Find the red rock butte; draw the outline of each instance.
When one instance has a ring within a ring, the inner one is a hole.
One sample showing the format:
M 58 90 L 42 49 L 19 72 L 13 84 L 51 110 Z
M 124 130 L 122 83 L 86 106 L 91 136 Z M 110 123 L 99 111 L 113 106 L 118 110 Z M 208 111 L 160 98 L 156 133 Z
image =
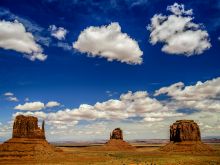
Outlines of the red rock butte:
M 208 151 L 212 151 L 212 148 L 205 144 L 201 142 L 201 135 L 199 127 L 193 120 L 178 120 L 170 126 L 170 143 L 162 147 L 161 148 L 160 150 L 168 152 L 170 151 L 173 152 L 183 152 L 190 151 L 194 152 Z
M 12 138 L 26 138 L 41 139 L 45 139 L 44 122 L 43 120 L 42 124 L 42 128 L 39 128 L 38 125 L 38 119 L 36 117 L 30 116 L 29 116 L 20 115 L 16 117 L 14 122 L 13 129 Z
M 110 132 L 110 140 L 103 146 L 103 150 L 116 151 L 120 151 L 127 150 L 125 151 L 134 150 L 136 149 L 135 147 L 131 145 L 127 142 L 123 140 L 123 131 L 119 128 L 117 128 L 113 130 L 111 134 Z
M 170 141 L 176 142 L 189 141 L 201 141 L 201 136 L 199 126 L 192 120 L 178 120 L 170 126 Z
M 0 160 L 14 160 L 17 162 L 20 160 L 26 159 L 31 160 L 41 160 L 49 159 L 55 156 L 60 156 L 60 152 L 62 151 L 57 149 L 56 148 L 48 143 L 45 137 L 44 122 L 44 120 L 42 124 L 42 128 L 38 128 L 38 120 L 36 117 L 30 116 L 19 115 L 15 118 L 13 127 L 12 138 L 0 145 Z

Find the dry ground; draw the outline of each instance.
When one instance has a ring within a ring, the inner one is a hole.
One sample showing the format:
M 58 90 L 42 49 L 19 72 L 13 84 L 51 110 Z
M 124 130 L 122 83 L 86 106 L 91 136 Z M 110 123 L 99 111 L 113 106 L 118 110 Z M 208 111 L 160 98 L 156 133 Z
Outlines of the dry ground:
M 216 144 L 210 144 L 210 146 L 214 148 L 216 152 L 210 153 L 165 153 L 158 150 L 160 146 L 165 144 L 147 144 L 145 145 L 133 144 L 138 147 L 136 151 L 128 151 L 124 152 L 118 151 L 103 151 L 100 146 L 76 147 L 70 147 L 72 146 L 64 147 L 58 147 L 64 151 L 61 157 L 52 158 L 51 160 L 37 161 L 39 162 L 16 160 L 2 160 L 0 157 L 0 164 L 42 164 L 57 164 L 64 165 L 62 164 L 77 165 L 220 165 L 220 143 Z

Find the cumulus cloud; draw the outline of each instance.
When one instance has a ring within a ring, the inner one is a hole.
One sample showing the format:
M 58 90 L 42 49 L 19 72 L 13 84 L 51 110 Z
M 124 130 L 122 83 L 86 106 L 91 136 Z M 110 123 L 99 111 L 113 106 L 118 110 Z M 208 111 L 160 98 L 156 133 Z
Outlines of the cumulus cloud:
M 103 102 L 98 102 L 93 105 L 82 104 L 77 108 L 59 110 L 55 112 L 30 111 L 24 112 L 18 112 L 13 115 L 13 117 L 19 114 L 30 115 L 38 117 L 41 119 L 45 119 L 49 126 L 48 129 L 48 134 L 60 136 L 74 134 L 77 132 L 80 137 L 86 134 L 98 134 L 106 137 L 106 130 L 111 130 L 117 126 L 123 127 L 123 130 L 128 131 L 133 139 L 138 132 L 140 136 L 147 136 L 143 132 L 147 132 L 156 133 L 152 131 L 157 130 L 159 135 L 161 132 L 161 137 L 167 138 L 166 137 L 165 129 L 169 130 L 169 125 L 176 120 L 183 119 L 191 119 L 196 121 L 200 126 L 203 133 L 215 133 L 210 130 L 219 130 L 219 125 L 220 109 L 219 105 L 220 87 L 220 77 L 203 82 L 198 81 L 195 85 L 185 86 L 183 82 L 176 83 L 170 86 L 159 89 L 155 91 L 155 97 L 164 94 L 172 99 L 158 100 L 149 95 L 147 91 L 141 91 L 133 92 L 129 91 L 120 95 L 119 99 L 110 99 Z M 200 110 L 189 114 L 178 111 L 180 108 L 187 109 L 196 109 Z M 91 125 L 98 125 L 99 122 L 103 127 L 103 129 L 97 132 L 91 129 Z M 80 121 L 85 121 L 89 124 L 82 125 L 81 126 Z
M 167 7 L 167 11 L 168 10 L 172 12 L 172 14 L 168 16 L 160 14 L 155 14 L 151 19 L 151 24 L 147 26 L 149 27 L 147 29 L 151 32 L 150 36 L 150 40 L 151 44 L 155 45 L 156 43 L 161 42 L 165 44 L 162 48 L 162 51 L 171 54 L 181 54 L 186 56 L 190 56 L 194 55 L 201 54 L 206 50 L 210 48 L 211 46 L 209 39 L 209 37 L 208 32 L 202 29 L 202 25 L 201 24 L 197 24 L 192 22 L 194 18 L 191 16 L 193 13 L 192 9 L 188 10 L 185 10 L 184 5 L 175 3 L 172 5 Z
M 93 105 L 82 104 L 77 108 L 60 110 L 56 112 L 43 113 L 27 112 L 22 114 L 31 114 L 38 117 L 43 117 L 52 125 L 62 125 L 62 126 L 71 122 L 77 123 L 82 120 L 90 121 L 94 121 L 101 120 L 110 121 L 114 120 L 115 121 L 128 120 L 131 118 L 139 117 L 139 122 L 145 122 L 149 121 L 154 122 L 162 121 L 165 119 L 172 117 L 182 116 L 182 113 L 172 112 L 164 105 L 155 99 L 150 97 L 146 91 L 141 91 L 133 92 L 129 91 L 129 92 L 122 94 L 118 100 L 114 99 L 111 99 L 104 102 L 98 102 Z
M 29 102 L 22 105 L 20 104 L 14 107 L 14 109 L 19 110 L 32 111 L 41 110 L 45 107 L 44 103 L 37 101 L 39 102 Z
M 43 103 L 39 101 L 35 102 L 28 102 L 22 105 L 20 104 L 14 107 L 14 109 L 19 110 L 32 111 L 36 111 L 41 110 L 45 108 L 51 108 L 55 107 L 60 106 L 60 103 L 56 101 L 50 101 L 46 104 Z
M 47 35 L 46 37 L 45 29 L 32 20 L 31 21 L 27 19 L 20 17 L 16 15 L 9 10 L 5 8 L 1 7 L 0 8 L 0 17 L 4 17 L 5 18 L 9 21 L 12 21 L 17 20 L 24 25 L 27 31 L 32 32 L 34 36 L 36 41 L 42 44 L 42 45 L 49 46 L 51 40 Z
M 209 111 L 220 111 L 220 101 L 219 103 L 220 97 L 220 77 L 209 80 L 208 80 L 204 82 L 198 81 L 195 85 L 185 86 L 184 83 L 180 82 L 171 85 L 167 87 L 163 87 L 156 91 L 155 92 L 155 96 L 159 95 L 164 94 L 172 98 L 179 107 L 185 107 L 193 109 Z
M 51 101 L 47 103 L 46 106 L 47 107 L 51 108 L 52 107 L 60 106 L 60 103 L 55 101 Z
M 51 37 L 52 36 L 59 40 L 64 40 L 68 31 L 64 28 L 62 27 L 56 27 L 55 25 L 51 25 L 50 24 L 49 29 L 51 33 Z
M 14 22 L 13 22 L 2 20 L 0 22 L 0 48 L 2 48 L 8 50 L 13 50 L 22 53 L 24 53 L 24 57 L 26 57 L 33 61 L 37 59 L 38 60 L 42 61 L 46 60 L 47 56 L 43 54 L 43 50 L 41 46 L 35 42 L 34 36 L 31 33 L 27 32 L 23 24 L 18 22 L 16 19 Z
M 98 102 L 93 105 L 82 104 L 77 108 L 59 110 L 55 112 L 32 111 L 22 112 L 18 112 L 13 115 L 13 117 L 19 114 L 30 115 L 35 116 L 41 119 L 45 119 L 48 126 L 48 133 L 51 137 L 55 134 L 62 139 L 64 134 L 68 137 L 77 132 L 77 136 L 81 137 L 87 134 L 91 134 L 91 136 L 98 134 L 102 137 L 105 137 L 109 131 L 118 126 L 122 127 L 125 132 L 130 132 L 125 136 L 131 138 L 136 138 L 136 134 L 138 134 L 138 138 L 143 137 L 154 138 L 155 133 L 161 135 L 159 137 L 168 138 L 168 133 L 163 130 L 169 129 L 169 125 L 176 120 L 185 119 L 190 119 L 194 120 L 199 124 L 204 136 L 204 134 L 216 134 L 216 130 L 220 130 L 219 120 L 220 114 L 220 108 L 219 104 L 220 94 L 220 77 L 202 82 L 197 82 L 196 84 L 187 86 L 182 82 L 173 84 L 167 87 L 163 87 L 155 91 L 155 97 L 163 94 L 172 99 L 158 100 L 152 96 L 151 97 L 147 91 L 141 91 L 133 92 L 129 91 L 120 95 L 119 99 L 110 99 L 103 102 Z M 197 109 L 199 110 L 189 114 L 182 111 L 177 111 L 181 108 L 186 109 Z M 87 124 L 80 125 L 81 121 L 86 121 Z M 150 132 L 153 136 L 146 136 Z M 96 128 L 100 126 L 100 130 Z M 46 107 L 47 104 L 43 106 Z
M 140 49 L 138 43 L 133 39 L 129 37 L 126 33 L 122 33 L 120 25 L 117 23 L 111 23 L 110 25 L 106 26 L 96 27 L 92 26 L 87 28 L 81 32 L 79 36 L 77 41 L 73 43 L 73 48 L 74 48 L 80 52 L 85 53 L 92 57 L 97 57 L 95 56 L 107 58 L 108 61 L 112 61 L 115 60 L 129 64 L 141 64 L 143 60 L 141 56 L 143 55 L 143 53 Z

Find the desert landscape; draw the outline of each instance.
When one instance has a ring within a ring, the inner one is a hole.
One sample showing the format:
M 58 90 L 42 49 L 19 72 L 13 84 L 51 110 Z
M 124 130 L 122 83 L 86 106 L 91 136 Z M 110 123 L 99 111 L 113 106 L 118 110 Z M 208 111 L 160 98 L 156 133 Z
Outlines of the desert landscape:
M 220 39 L 220 0 L 71 0 L 0 0 L 0 165 L 220 165 Z
M 158 139 L 156 143 L 144 141 L 130 143 L 123 140 L 123 131 L 119 128 L 114 129 L 110 134 L 109 140 L 104 143 L 82 144 L 84 143 L 56 143 L 52 144 L 48 143 L 45 136 L 44 120 L 40 129 L 38 126 L 38 120 L 36 117 L 19 115 L 15 119 L 13 127 L 12 138 L 0 145 L 0 164 L 80 164 L 88 164 L 107 165 L 111 164 L 116 165 L 181 165 L 189 164 L 196 165 L 210 164 L 214 165 L 220 164 L 220 143 L 203 143 L 201 139 L 199 126 L 192 120 L 179 120 L 170 126 L 170 141 L 166 141 L 169 144 L 161 143 Z

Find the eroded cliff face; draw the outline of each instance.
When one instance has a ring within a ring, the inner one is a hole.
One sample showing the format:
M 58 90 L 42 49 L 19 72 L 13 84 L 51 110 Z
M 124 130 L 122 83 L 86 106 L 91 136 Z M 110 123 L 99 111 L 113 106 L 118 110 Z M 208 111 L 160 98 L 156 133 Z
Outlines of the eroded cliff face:
M 119 128 L 115 128 L 117 129 L 114 129 L 110 135 L 110 139 L 119 139 L 123 140 L 123 133 L 121 129 Z
M 42 129 L 38 127 L 38 119 L 35 117 L 31 116 L 17 115 L 14 121 L 13 129 L 12 138 L 28 138 L 41 139 L 45 139 L 44 125 L 44 121 L 42 124 Z
M 170 141 L 176 142 L 189 141 L 201 141 L 201 136 L 199 126 L 192 120 L 178 120 L 170 126 Z

